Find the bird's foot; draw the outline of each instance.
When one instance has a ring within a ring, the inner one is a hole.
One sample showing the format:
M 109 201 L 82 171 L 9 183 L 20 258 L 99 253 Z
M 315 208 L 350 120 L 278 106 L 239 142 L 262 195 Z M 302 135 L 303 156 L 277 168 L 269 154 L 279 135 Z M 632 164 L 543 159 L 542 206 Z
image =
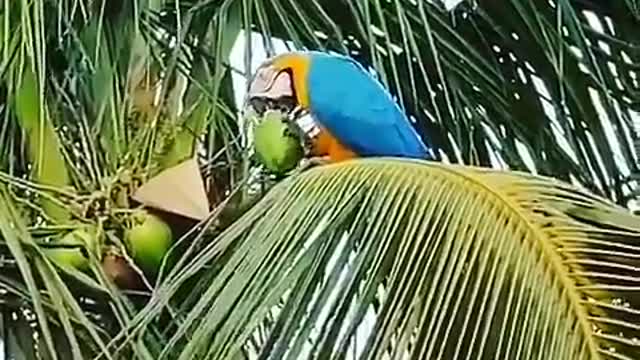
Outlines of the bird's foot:
M 300 172 L 307 170 L 313 167 L 325 165 L 329 163 L 329 158 L 325 156 L 319 157 L 315 156 L 317 157 L 303 158 L 298 168 Z

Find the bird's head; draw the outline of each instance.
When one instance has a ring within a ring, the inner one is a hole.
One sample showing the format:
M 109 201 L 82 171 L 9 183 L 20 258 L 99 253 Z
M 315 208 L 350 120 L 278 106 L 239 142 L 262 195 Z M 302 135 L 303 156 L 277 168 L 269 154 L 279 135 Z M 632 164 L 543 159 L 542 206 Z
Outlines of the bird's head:
M 261 64 L 251 79 L 244 107 L 245 111 L 252 111 L 258 114 L 262 114 L 267 110 L 280 110 L 286 113 L 296 110 L 307 110 L 309 103 L 308 97 L 307 78 L 310 62 L 310 57 L 307 53 L 295 52 L 289 52 L 272 57 Z

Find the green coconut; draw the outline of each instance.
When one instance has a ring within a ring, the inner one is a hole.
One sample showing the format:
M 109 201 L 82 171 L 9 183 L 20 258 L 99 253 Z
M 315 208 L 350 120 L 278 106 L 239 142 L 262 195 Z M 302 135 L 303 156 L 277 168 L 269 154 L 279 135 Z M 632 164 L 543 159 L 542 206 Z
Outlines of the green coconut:
M 156 274 L 165 256 L 172 244 L 173 238 L 172 231 L 168 224 L 157 216 L 150 213 L 144 210 L 140 210 L 132 216 L 133 223 L 131 227 L 125 231 L 125 241 L 128 249 L 135 262 L 146 272 L 150 274 Z
M 256 153 L 259 161 L 270 171 L 277 174 L 282 174 L 296 167 L 303 156 L 303 150 L 300 139 L 290 127 L 284 114 L 277 111 L 267 111 L 255 129 L 254 134 L 254 140 Z
M 61 238 L 54 240 L 51 244 L 53 246 L 44 250 L 45 254 L 53 261 L 61 267 L 74 268 L 83 271 L 89 270 L 89 262 L 90 253 L 95 252 L 96 242 L 96 234 L 95 230 L 88 227 L 83 227 L 74 230 L 66 234 Z

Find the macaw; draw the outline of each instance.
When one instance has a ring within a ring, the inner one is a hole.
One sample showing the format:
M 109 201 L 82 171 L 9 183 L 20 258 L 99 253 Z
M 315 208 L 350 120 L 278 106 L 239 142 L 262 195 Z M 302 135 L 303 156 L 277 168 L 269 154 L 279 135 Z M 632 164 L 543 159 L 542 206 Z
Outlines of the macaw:
M 308 141 L 310 156 L 316 158 L 326 158 L 334 162 L 360 157 L 383 156 L 427 159 L 432 158 L 431 152 L 414 129 L 407 117 L 392 98 L 388 91 L 355 60 L 345 56 L 312 51 L 284 53 L 269 59 L 260 65 L 250 83 L 247 98 L 246 107 L 260 113 L 271 107 L 282 105 L 290 108 L 295 103 L 295 108 L 311 116 L 299 117 L 296 121 Z

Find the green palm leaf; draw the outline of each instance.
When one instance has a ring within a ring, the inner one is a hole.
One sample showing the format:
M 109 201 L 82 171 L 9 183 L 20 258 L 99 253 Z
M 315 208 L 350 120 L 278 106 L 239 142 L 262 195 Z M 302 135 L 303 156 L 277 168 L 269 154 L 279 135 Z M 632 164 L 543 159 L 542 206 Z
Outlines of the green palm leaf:
M 253 345 L 262 358 L 348 358 L 350 353 L 367 358 L 398 357 L 463 359 L 500 358 L 554 359 L 634 359 L 640 354 L 638 318 L 640 273 L 636 263 L 640 254 L 638 226 L 626 229 L 623 221 L 615 228 L 595 224 L 598 213 L 622 219 L 630 215 L 613 204 L 560 182 L 524 174 L 428 163 L 380 159 L 358 161 L 311 170 L 279 184 L 268 196 L 182 269 L 176 269 L 157 290 L 157 295 L 133 322 L 152 315 L 190 277 L 211 279 L 176 325 L 176 331 L 160 358 L 234 358 L 247 349 L 249 339 L 261 325 L 266 336 Z M 212 260 L 221 266 L 212 270 L 205 266 Z

